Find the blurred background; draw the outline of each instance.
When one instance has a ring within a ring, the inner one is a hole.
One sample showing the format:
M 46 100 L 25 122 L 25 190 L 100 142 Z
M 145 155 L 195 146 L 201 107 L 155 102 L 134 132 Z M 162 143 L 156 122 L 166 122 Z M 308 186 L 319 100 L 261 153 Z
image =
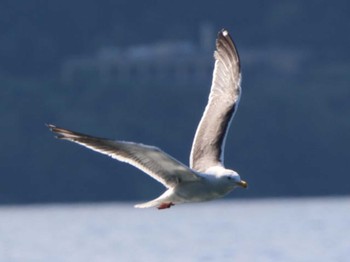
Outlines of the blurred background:
M 349 160 L 350 136 L 350 35 L 350 2 L 346 0 L 220 1 L 63 0 L 59 1 L 31 0 L 0 0 L 0 261 L 22 262 L 101 261 L 255 261 L 347 261 L 350 255 L 349 222 L 350 191 Z M 248 190 L 236 190 L 222 201 L 177 206 L 162 212 L 155 209 L 133 209 L 133 204 L 153 199 L 163 192 L 164 187 L 135 168 L 69 142 L 56 140 L 44 124 L 49 123 L 88 134 L 114 139 L 139 142 L 159 147 L 187 165 L 194 134 L 206 104 L 210 89 L 216 33 L 223 28 L 228 29 L 236 43 L 241 58 L 243 77 L 243 95 L 226 142 L 225 165 L 238 171 L 249 184 Z
M 97 136 L 156 145 L 187 165 L 193 136 L 207 101 L 212 76 L 214 44 L 217 32 L 222 28 L 228 28 L 240 53 L 243 75 L 243 94 L 238 112 L 232 124 L 225 148 L 225 165 L 237 170 L 250 186 L 248 190 L 237 190 L 228 197 L 243 198 L 321 196 L 350 195 L 349 159 L 350 137 L 350 54 L 349 50 L 350 6 L 348 0 L 326 1 L 306 1 L 300 0 L 278 1 L 200 1 L 80 0 L 42 1 L 0 0 L 0 123 L 1 136 L 0 159 L 0 204 L 111 201 L 151 199 L 163 191 L 162 186 L 134 168 L 68 142 L 55 140 L 44 124 L 49 123 Z

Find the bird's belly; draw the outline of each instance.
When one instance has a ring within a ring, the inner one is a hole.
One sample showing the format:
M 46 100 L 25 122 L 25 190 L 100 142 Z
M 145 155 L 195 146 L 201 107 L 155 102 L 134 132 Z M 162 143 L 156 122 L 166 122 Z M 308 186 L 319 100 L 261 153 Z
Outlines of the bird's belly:
M 232 190 L 230 190 L 218 187 L 205 183 L 189 183 L 187 184 L 183 184 L 179 186 L 175 189 L 175 193 L 178 198 L 181 199 L 181 202 L 198 202 L 207 201 L 215 199 L 222 197 Z

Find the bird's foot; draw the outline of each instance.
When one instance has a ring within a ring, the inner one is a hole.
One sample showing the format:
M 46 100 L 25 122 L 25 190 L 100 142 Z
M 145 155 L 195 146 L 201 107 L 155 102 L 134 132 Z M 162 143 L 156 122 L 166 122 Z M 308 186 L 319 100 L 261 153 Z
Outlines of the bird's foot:
M 157 207 L 159 210 L 169 208 L 172 206 L 176 205 L 171 202 L 168 203 L 162 203 Z

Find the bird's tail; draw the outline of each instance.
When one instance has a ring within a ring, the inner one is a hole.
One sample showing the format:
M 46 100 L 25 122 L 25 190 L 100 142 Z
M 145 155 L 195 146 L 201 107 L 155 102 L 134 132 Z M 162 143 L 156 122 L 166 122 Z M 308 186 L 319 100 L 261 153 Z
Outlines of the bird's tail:
M 165 205 L 166 206 L 169 207 L 172 205 L 173 205 L 174 200 L 172 196 L 173 192 L 173 190 L 171 189 L 169 189 L 166 191 L 161 195 L 157 198 L 147 202 L 138 204 L 133 207 L 138 208 L 145 208 L 156 207 L 159 209 L 163 209 Z
M 152 200 L 147 202 L 134 205 L 135 208 L 147 208 L 159 206 L 161 203 L 155 199 L 156 200 Z

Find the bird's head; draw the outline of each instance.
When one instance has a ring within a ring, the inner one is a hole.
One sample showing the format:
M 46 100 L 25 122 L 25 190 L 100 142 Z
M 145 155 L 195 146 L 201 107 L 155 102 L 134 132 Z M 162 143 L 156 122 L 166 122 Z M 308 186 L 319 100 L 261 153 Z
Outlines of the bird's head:
M 232 170 L 225 170 L 225 172 L 222 176 L 222 180 L 223 179 L 227 181 L 235 187 L 239 186 L 240 187 L 247 188 L 248 186 L 247 182 L 246 182 L 242 180 L 241 179 L 239 175 L 236 171 Z

